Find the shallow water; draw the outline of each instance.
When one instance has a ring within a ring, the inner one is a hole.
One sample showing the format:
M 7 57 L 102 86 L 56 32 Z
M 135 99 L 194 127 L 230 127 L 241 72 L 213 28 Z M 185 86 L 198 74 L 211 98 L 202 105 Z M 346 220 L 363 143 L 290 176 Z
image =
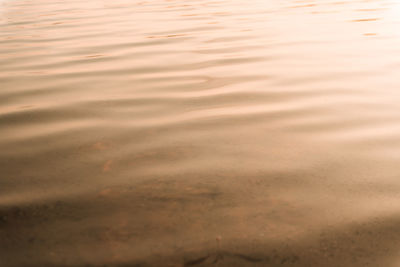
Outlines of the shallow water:
M 198 0 L 108 1 L 0 0 L 0 266 L 328 266 L 400 266 L 400 2 L 393 0 L 346 1 Z

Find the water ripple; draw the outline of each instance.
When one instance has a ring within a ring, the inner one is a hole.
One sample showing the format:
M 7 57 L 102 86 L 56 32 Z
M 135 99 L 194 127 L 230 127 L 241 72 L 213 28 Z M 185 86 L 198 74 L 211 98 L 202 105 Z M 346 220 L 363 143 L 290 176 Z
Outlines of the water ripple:
M 398 266 L 400 261 L 396 255 L 400 240 L 397 229 L 399 210 L 399 133 L 400 5 L 395 0 L 343 1 L 195 0 L 191 1 L 163 0 L 148 1 L 128 0 L 102 1 L 0 0 L 0 260 L 6 266 L 162 266 L 352 266 Z

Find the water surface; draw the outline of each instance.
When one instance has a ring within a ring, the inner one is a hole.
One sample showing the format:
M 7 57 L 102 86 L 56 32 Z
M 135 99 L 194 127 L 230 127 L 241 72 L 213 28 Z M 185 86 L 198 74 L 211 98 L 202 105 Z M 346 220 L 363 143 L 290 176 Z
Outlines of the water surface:
M 60 1 L 56 0 L 0 0 L 0 266 L 322 266 L 327 267 L 400 266 L 400 3 L 394 0 L 342 1 L 246 0 L 155 0 L 151 1 L 121 0 Z

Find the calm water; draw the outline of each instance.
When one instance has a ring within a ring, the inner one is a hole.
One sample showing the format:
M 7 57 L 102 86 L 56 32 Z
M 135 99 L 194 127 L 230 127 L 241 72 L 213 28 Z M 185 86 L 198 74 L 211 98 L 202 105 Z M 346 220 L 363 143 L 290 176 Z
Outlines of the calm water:
M 336 1 L 252 0 L 112 0 L 0 0 L 0 266 L 321 266 L 325 267 L 400 266 L 400 2 L 394 0 Z

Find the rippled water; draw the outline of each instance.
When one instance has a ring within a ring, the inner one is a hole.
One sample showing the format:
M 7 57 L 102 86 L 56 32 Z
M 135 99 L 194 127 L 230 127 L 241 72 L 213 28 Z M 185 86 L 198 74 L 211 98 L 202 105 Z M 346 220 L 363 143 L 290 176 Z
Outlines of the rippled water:
M 353 266 L 400 266 L 400 2 L 393 0 L 344 1 L 244 0 L 155 0 L 151 1 L 121 0 L 58 1 L 50 0 L 0 0 L 0 266 Z

